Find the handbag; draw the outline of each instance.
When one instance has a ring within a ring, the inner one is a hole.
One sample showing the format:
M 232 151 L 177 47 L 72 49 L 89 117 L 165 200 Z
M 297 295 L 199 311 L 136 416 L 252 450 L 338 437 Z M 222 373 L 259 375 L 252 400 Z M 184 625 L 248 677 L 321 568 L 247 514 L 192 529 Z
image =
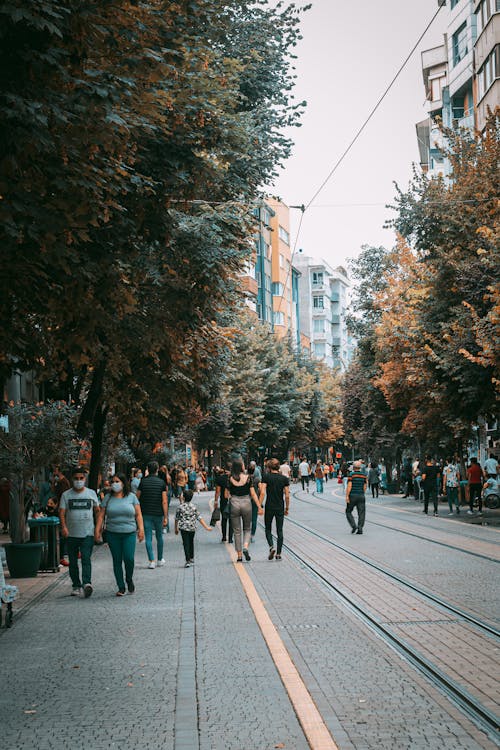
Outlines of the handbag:
M 215 526 L 217 522 L 221 519 L 221 512 L 219 508 L 218 507 L 213 510 L 210 522 L 210 526 Z

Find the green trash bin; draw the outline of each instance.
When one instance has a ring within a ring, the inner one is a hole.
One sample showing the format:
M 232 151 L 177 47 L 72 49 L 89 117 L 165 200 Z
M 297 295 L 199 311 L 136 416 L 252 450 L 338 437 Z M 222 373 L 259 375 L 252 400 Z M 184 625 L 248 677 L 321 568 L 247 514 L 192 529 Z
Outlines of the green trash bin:
M 28 519 L 28 523 L 30 530 L 30 541 L 43 543 L 43 547 L 39 569 L 40 572 L 57 572 L 59 568 L 58 531 L 59 523 L 59 519 L 54 517 L 43 517 L 39 518 Z

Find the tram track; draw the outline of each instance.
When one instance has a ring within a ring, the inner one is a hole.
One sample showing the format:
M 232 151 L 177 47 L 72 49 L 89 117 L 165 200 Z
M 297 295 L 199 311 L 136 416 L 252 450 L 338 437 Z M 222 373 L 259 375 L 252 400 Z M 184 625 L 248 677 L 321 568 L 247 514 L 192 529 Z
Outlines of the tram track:
M 452 614 L 472 624 L 481 631 L 500 639 L 500 630 L 481 620 L 464 610 L 448 602 L 440 597 L 417 585 L 406 578 L 398 574 L 362 555 L 353 551 L 305 525 L 288 517 L 286 522 L 298 527 L 322 541 L 381 573 L 412 591 L 416 593 L 424 599 L 432 602 Z
M 387 623 L 371 611 L 369 606 L 359 600 L 353 592 L 348 592 L 342 584 L 336 581 L 334 572 L 319 565 L 317 561 L 301 551 L 298 543 L 291 541 L 282 545 L 289 555 L 310 575 L 329 591 L 334 593 L 353 614 L 373 632 L 423 675 L 467 715 L 483 731 L 500 746 L 499 718 L 490 708 L 462 684 L 446 672 L 446 661 L 440 665 L 423 651 L 416 648 L 408 639 L 401 636 L 397 631 L 399 623 Z M 433 607 L 438 606 L 452 615 L 461 619 L 465 624 L 473 626 L 483 638 L 496 647 L 500 634 L 497 629 L 422 589 L 360 555 L 356 554 L 300 523 L 287 518 L 287 522 L 300 528 L 302 533 L 311 534 L 324 544 L 335 547 L 373 569 L 394 581 L 398 587 L 403 586 L 421 598 L 430 602 Z
M 392 525 L 390 527 L 386 524 L 370 519 L 365 523 L 386 529 L 390 528 L 391 531 L 396 532 L 420 539 L 433 544 L 460 552 L 464 554 L 495 563 L 500 563 L 500 559 L 474 551 L 465 549 L 456 545 L 440 540 L 433 539 L 427 536 Z M 323 506 L 304 498 L 298 497 L 297 492 L 292 492 L 293 497 L 300 502 L 318 508 L 323 507 L 343 516 L 345 512 L 337 508 L 327 501 L 313 493 L 312 494 L 317 500 L 323 503 Z M 468 535 L 467 538 L 476 541 L 481 541 L 476 537 Z

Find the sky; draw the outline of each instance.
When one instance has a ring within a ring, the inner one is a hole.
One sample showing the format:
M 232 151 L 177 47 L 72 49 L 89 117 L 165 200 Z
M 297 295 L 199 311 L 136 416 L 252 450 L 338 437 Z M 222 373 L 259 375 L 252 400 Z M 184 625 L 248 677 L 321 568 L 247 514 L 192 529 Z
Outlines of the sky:
M 357 131 L 437 10 L 438 0 L 313 0 L 313 7 L 302 17 L 302 39 L 297 49 L 295 98 L 309 102 L 300 128 L 290 131 L 295 145 L 291 156 L 271 190 L 289 205 L 307 204 Z M 384 222 L 394 214 L 384 206 L 394 201 L 394 180 L 401 188 L 407 188 L 412 172 L 412 163 L 420 161 L 414 124 L 427 116 L 421 65 L 421 51 L 442 44 L 448 8 L 444 6 L 403 72 L 360 138 L 333 177 L 304 216 L 297 247 L 336 266 L 359 254 L 362 244 L 390 247 L 394 246 L 394 232 L 383 228 Z M 295 241 L 300 211 L 291 210 L 292 246 Z M 377 204 L 369 206 L 348 206 L 344 204 Z

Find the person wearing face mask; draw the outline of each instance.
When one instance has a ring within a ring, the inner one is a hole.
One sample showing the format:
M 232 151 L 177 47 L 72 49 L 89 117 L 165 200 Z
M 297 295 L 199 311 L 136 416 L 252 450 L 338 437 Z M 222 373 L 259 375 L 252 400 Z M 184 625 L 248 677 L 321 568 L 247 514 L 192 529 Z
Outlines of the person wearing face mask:
M 86 471 L 81 467 L 76 467 L 71 473 L 72 487 L 64 492 L 61 497 L 59 511 L 62 537 L 66 540 L 69 563 L 69 572 L 72 583 L 72 596 L 81 596 L 83 587 L 83 595 L 87 598 L 92 595 L 93 588 L 91 582 L 91 558 L 94 542 L 94 521 L 99 505 L 96 493 L 85 486 Z M 78 562 L 78 553 L 81 553 L 81 577 Z
M 138 498 L 130 489 L 128 481 L 123 474 L 115 473 L 111 480 L 110 492 L 105 498 L 100 509 L 95 530 L 95 542 L 100 544 L 104 522 L 106 518 L 106 540 L 109 546 L 113 562 L 113 569 L 118 589 L 116 596 L 123 596 L 125 592 L 125 582 L 131 595 L 135 590 L 133 579 L 136 537 L 141 543 L 144 539 L 144 523 Z

